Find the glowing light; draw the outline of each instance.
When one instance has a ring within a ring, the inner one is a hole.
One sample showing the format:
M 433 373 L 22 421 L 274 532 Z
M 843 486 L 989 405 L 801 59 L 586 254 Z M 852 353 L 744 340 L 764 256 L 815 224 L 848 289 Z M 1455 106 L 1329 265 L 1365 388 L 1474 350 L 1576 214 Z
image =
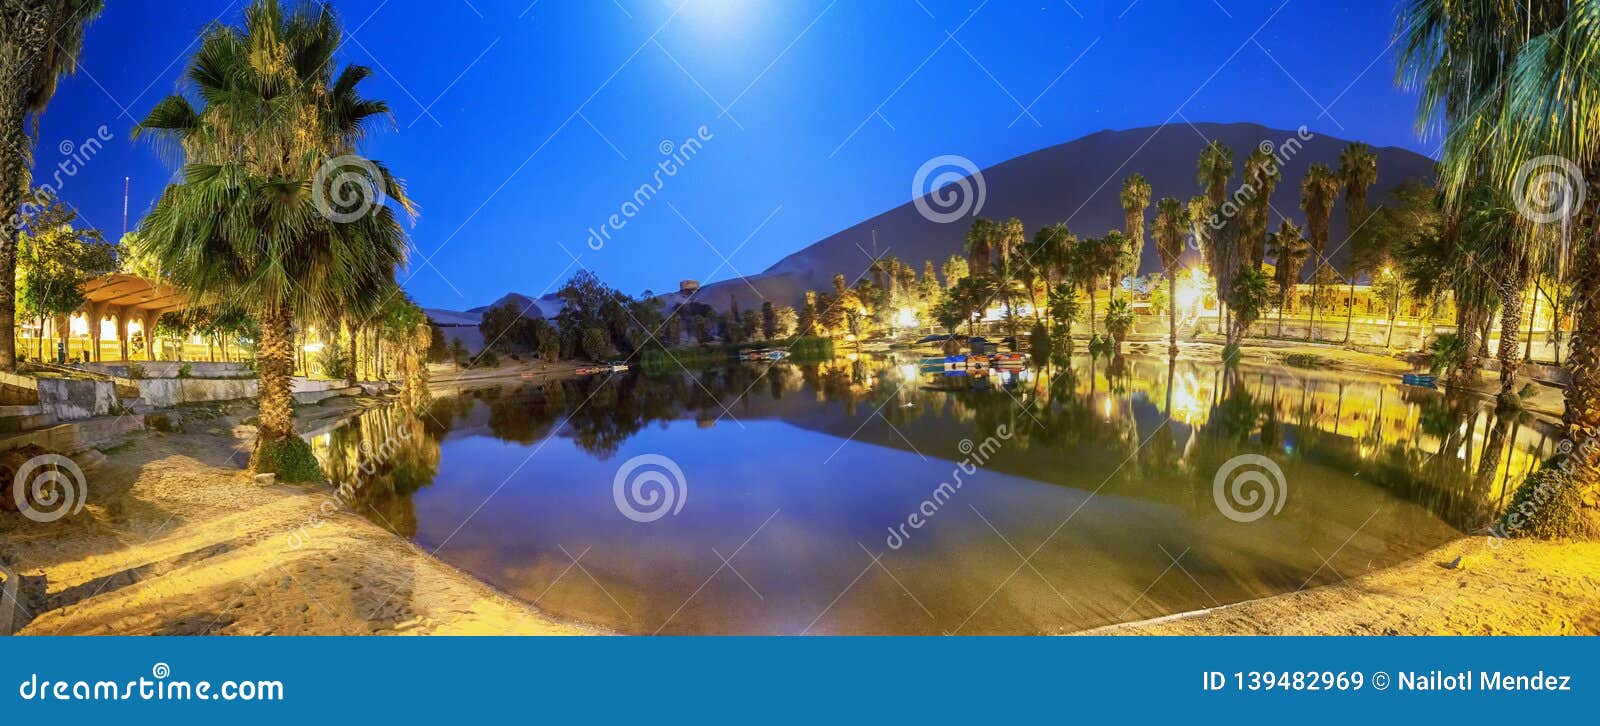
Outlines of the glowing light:
M 910 380 L 918 378 L 920 374 L 920 367 L 915 364 L 903 364 L 898 367 L 899 374 L 905 379 Z
M 900 309 L 896 317 L 895 322 L 896 327 L 907 328 L 913 328 L 918 327 L 919 323 L 914 311 L 908 307 Z
M 310 353 L 320 353 L 325 347 L 322 342 L 312 342 L 314 343 L 309 343 L 303 346 L 303 351 Z

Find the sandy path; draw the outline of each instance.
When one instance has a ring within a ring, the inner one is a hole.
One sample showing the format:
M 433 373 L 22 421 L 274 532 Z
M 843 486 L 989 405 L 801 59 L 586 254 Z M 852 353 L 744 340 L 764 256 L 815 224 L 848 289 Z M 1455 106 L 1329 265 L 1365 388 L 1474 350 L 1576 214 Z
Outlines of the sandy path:
M 83 514 L 51 524 L 36 524 L 13 513 L 0 513 L 0 554 L 22 579 L 21 634 L 263 634 L 322 635 L 409 634 L 582 634 L 592 631 L 554 621 L 432 557 L 366 519 L 344 510 L 322 517 L 318 512 L 330 493 L 326 488 L 256 485 L 231 456 L 233 447 L 250 436 L 248 427 L 231 428 L 231 417 L 221 414 L 213 421 L 185 419 L 199 433 L 137 433 L 131 446 L 111 452 L 104 463 L 85 472 L 91 496 Z
M 1600 542 L 1558 543 L 1506 540 L 1491 548 L 1483 537 L 1454 541 L 1410 562 L 1335 585 L 1178 616 L 1091 630 L 1084 634 L 1167 635 L 1521 635 L 1600 634 Z

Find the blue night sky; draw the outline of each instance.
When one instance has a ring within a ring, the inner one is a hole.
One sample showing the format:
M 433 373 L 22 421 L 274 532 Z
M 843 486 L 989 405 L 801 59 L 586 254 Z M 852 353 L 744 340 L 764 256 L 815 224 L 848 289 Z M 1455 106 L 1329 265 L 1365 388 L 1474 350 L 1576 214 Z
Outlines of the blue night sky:
M 672 290 L 682 277 L 708 281 L 754 273 L 818 239 L 911 199 L 910 180 L 923 161 L 954 153 L 986 166 L 1097 131 L 1173 123 L 1246 121 L 1434 153 L 1434 144 L 1414 132 L 1414 97 L 1394 87 L 1395 10 L 1385 2 L 1194 0 L 1070 1 L 800 0 L 338 0 L 347 35 L 341 58 L 375 70 L 363 91 L 391 103 L 396 122 L 362 150 L 406 179 L 423 212 L 411 230 L 412 266 L 400 274 L 406 288 L 423 306 L 460 309 L 488 303 L 510 290 L 536 295 L 551 291 L 582 264 L 627 293 Z M 177 84 L 201 27 L 214 19 L 237 22 L 240 3 L 165 0 L 114 0 L 88 33 L 83 71 L 65 80 L 42 122 L 37 157 L 40 178 L 54 170 L 63 141 L 82 142 L 104 125 L 115 138 L 61 189 L 63 196 L 113 239 L 120 228 L 122 177 L 131 175 L 130 227 L 135 226 L 175 172 L 149 144 L 129 142 L 130 127 Z M 603 249 L 591 250 L 584 240 L 654 175 L 664 140 L 679 144 L 704 125 L 711 139 Z

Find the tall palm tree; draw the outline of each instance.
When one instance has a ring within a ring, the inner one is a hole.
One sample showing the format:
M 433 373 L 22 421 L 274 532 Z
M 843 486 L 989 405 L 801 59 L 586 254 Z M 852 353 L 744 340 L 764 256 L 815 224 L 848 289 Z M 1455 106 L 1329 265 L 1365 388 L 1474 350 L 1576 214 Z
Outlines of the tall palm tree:
M 1258 147 L 1249 154 L 1244 165 L 1244 176 L 1251 189 L 1244 212 L 1249 217 L 1245 228 L 1248 235 L 1248 264 L 1254 269 L 1260 269 L 1265 260 L 1268 237 L 1271 232 L 1269 215 L 1271 198 L 1278 181 L 1279 168 L 1273 152 Z
M 1233 172 L 1233 151 L 1219 141 L 1211 140 L 1201 152 L 1197 165 L 1197 183 L 1205 193 L 1210 204 L 1219 208 L 1226 200 L 1226 189 Z
M 1307 222 L 1306 229 L 1313 264 L 1311 314 L 1311 319 L 1307 329 L 1307 341 L 1312 339 L 1317 320 L 1320 298 L 1320 285 L 1318 273 L 1326 263 L 1325 256 L 1330 234 L 1331 218 L 1338 191 L 1338 181 L 1332 169 L 1324 164 L 1311 164 L 1302 180 L 1300 207 L 1305 213 Z
M 52 98 L 60 78 L 77 70 L 86 28 L 103 10 L 103 0 L 7 0 L 0 8 L 0 36 L 5 40 L 0 55 L 0 370 L 13 371 L 16 363 L 15 332 L 17 225 L 9 222 L 24 206 L 32 144 L 26 129 L 31 116 L 36 135 L 38 119 Z
M 1158 202 L 1154 234 L 1157 250 L 1168 280 L 1169 290 L 1169 357 L 1177 355 L 1176 334 L 1176 296 L 1177 270 L 1184 250 L 1185 238 L 1190 226 L 1189 212 L 1185 205 L 1175 198 L 1165 197 Z
M 1536 200 L 1551 188 L 1533 186 L 1550 178 L 1526 173 L 1529 162 L 1552 157 L 1572 166 L 1564 170 L 1563 206 L 1553 219 L 1523 214 L 1518 224 L 1525 242 L 1555 226 L 1564 233 L 1576 227 L 1572 292 L 1579 301 L 1567 364 L 1570 375 L 1563 422 L 1566 448 L 1519 488 L 1501 525 L 1511 534 L 1600 537 L 1600 458 L 1588 453 L 1600 431 L 1600 306 L 1592 302 L 1600 289 L 1600 186 L 1594 182 L 1600 158 L 1600 0 L 1510 3 L 1409 0 L 1403 17 L 1399 60 L 1402 80 L 1422 90 L 1418 119 L 1445 121 L 1449 129 L 1441 155 L 1441 182 L 1447 206 L 1458 210 L 1480 185 L 1513 200 Z M 1570 203 L 1581 197 L 1583 207 L 1574 209 Z
M 385 103 L 360 97 L 356 86 L 371 72 L 354 65 L 333 76 L 333 55 L 342 38 L 338 19 L 329 6 L 298 5 L 286 10 L 275 0 L 257 0 L 245 9 L 241 27 L 215 23 L 205 29 L 185 77 L 186 90 L 204 104 L 196 108 L 182 91 L 159 101 L 133 133 L 177 154 L 184 164 L 182 181 L 169 185 L 142 224 L 135 254 L 150 259 L 195 297 L 224 294 L 249 303 L 262 331 L 257 346 L 260 420 L 252 467 L 294 481 L 319 477 L 308 447 L 293 434 L 291 400 L 294 320 L 330 319 L 336 312 L 393 291 L 394 270 L 406 260 L 403 233 L 394 211 L 381 200 L 389 198 L 409 214 L 416 212 L 401 183 L 378 161 L 342 167 L 373 125 L 389 115 Z M 342 206 L 359 198 L 357 210 Z
M 964 247 L 968 257 L 970 274 L 975 275 L 988 275 L 991 267 L 991 254 L 996 241 L 996 222 L 985 218 L 977 217 L 973 221 L 966 234 Z
M 1370 147 L 1363 143 L 1353 142 L 1345 147 L 1339 157 L 1337 176 L 1343 189 L 1347 224 L 1346 246 L 1355 247 L 1367 219 L 1367 200 L 1369 189 L 1377 180 L 1377 159 Z M 1347 323 L 1344 342 L 1349 342 L 1353 320 L 1355 282 L 1360 270 L 1353 265 L 1347 265 L 1349 269 L 1348 281 L 1349 289 Z
M 1136 173 L 1126 179 L 1121 190 L 1120 199 L 1125 215 L 1125 231 L 1130 244 L 1142 255 L 1145 236 L 1146 214 L 1151 201 L 1152 188 L 1142 174 Z
M 1281 224 L 1279 230 L 1271 235 L 1268 252 L 1272 257 L 1275 267 L 1275 281 L 1278 286 L 1278 298 L 1279 316 L 1278 335 L 1282 338 L 1284 311 L 1292 297 L 1294 288 L 1299 282 L 1304 263 L 1310 252 L 1310 245 L 1304 238 L 1302 230 L 1286 218 Z

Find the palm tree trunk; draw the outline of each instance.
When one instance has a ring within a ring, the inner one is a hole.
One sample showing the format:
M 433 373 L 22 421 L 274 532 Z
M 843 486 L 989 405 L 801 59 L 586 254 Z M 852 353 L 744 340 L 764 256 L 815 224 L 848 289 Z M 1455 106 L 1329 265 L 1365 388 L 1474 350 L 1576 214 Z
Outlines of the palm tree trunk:
M 1306 334 L 1306 341 L 1310 342 L 1314 337 L 1316 328 L 1320 294 L 1320 285 L 1316 279 L 1316 272 L 1320 272 L 1320 269 L 1313 273 L 1312 287 L 1313 293 L 1311 304 L 1311 314 Z
M 1600 242 L 1600 235 L 1592 231 L 1588 251 L 1575 255 L 1572 288 L 1582 300 L 1574 312 L 1567 366 L 1572 379 L 1566 390 L 1566 408 L 1563 420 L 1566 441 L 1570 443 L 1573 454 L 1567 458 L 1569 467 L 1564 485 L 1575 489 L 1566 496 L 1559 497 L 1545 506 L 1555 506 L 1560 502 L 1575 507 L 1575 511 L 1560 511 L 1551 513 L 1565 525 L 1555 528 L 1568 535 L 1593 537 L 1600 534 L 1600 458 L 1592 450 L 1600 433 L 1600 306 L 1593 297 L 1600 288 L 1600 256 L 1595 248 Z M 1588 202 L 1592 218 L 1596 200 L 1592 198 Z M 1591 185 L 1591 193 L 1599 191 Z
M 12 63 L 7 63 L 0 81 L 0 371 L 11 372 L 16 370 L 15 285 L 16 246 L 19 225 L 12 223 L 13 215 L 19 215 L 25 198 L 27 173 L 26 164 L 31 155 L 29 141 L 24 128 L 23 97 L 29 85 L 25 80 L 31 72 L 32 63 L 22 63 L 20 67 L 10 67 Z M 38 56 L 19 47 L 15 49 L 18 57 Z M 12 55 L 13 39 L 8 38 L 6 55 Z
M 286 304 L 277 308 L 264 311 L 260 320 L 261 333 L 257 350 L 259 386 L 258 450 L 261 443 L 285 438 L 292 435 L 292 382 L 294 355 L 291 331 L 291 317 Z
M 1525 275 L 1519 269 L 1507 270 L 1499 285 L 1502 303 L 1501 314 L 1501 335 L 1498 348 L 1500 392 L 1497 399 L 1502 406 L 1514 406 L 1516 375 L 1521 361 L 1520 350 L 1520 334 L 1522 318 Z
M 1353 271 L 1348 287 L 1347 310 L 1347 325 L 1343 342 L 1347 344 L 1350 342 L 1352 328 L 1354 309 L 1354 301 L 1355 275 Z
M 1175 358 L 1178 350 L 1176 343 L 1175 277 L 1173 269 L 1168 269 L 1167 273 L 1169 282 L 1168 306 L 1169 330 L 1169 359 Z M 1169 375 L 1168 410 L 1170 415 L 1171 380 Z

